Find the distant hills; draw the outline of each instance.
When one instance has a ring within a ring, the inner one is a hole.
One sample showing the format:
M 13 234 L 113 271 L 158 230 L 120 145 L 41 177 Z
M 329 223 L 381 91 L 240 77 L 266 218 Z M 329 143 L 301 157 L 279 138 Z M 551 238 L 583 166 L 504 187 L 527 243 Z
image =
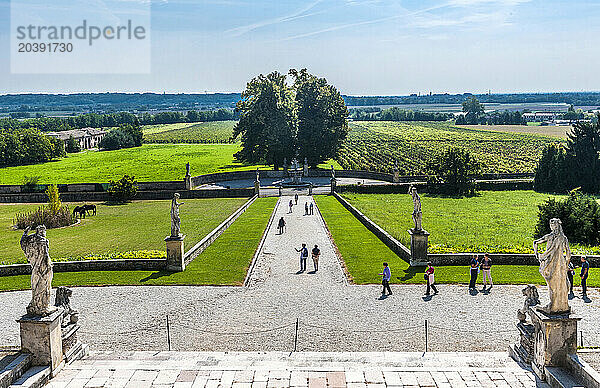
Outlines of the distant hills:
M 101 113 L 125 111 L 169 111 L 206 110 L 222 108 L 233 109 L 240 98 L 240 93 L 190 94 L 124 93 L 81 93 L 79 94 L 14 94 L 0 95 L 0 113 L 27 112 L 31 113 L 40 112 L 61 112 L 65 114 L 88 112 L 97 112 Z M 564 93 L 530 93 L 508 94 L 474 94 L 483 103 L 565 103 L 577 106 L 600 107 L 600 92 L 566 92 Z M 398 105 L 409 104 L 461 104 L 470 94 L 443 94 L 396 96 L 343 96 L 348 106 Z

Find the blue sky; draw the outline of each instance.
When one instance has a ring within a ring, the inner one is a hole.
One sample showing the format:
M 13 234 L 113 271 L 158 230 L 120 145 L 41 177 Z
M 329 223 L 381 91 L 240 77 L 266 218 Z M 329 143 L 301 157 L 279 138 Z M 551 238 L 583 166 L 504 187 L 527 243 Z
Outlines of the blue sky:
M 600 82 L 597 77 L 600 53 L 597 47 L 600 34 L 600 1 L 506 0 L 409 0 L 278 0 L 156 0 L 151 3 L 152 43 L 151 74 L 141 75 L 35 75 L 10 74 L 10 1 L 0 0 L 0 84 L 0 93 L 31 92 L 105 92 L 109 91 L 142 92 L 220 92 L 241 91 L 250 78 L 260 73 L 307 67 L 311 72 L 325 77 L 346 94 L 363 95 L 420 93 L 504 92 L 571 91 L 600 90 Z M 90 3 L 101 4 L 103 0 L 91 0 Z

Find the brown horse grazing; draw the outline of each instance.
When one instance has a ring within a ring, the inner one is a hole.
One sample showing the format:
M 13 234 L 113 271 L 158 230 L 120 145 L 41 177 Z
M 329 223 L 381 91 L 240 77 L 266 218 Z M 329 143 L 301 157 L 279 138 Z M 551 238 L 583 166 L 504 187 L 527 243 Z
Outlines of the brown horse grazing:
M 84 205 L 80 207 L 82 207 L 84 211 L 88 212 L 88 215 L 90 215 L 89 212 L 92 212 L 92 215 L 96 216 L 96 205 L 92 204 L 90 205 L 84 204 Z
M 86 216 L 86 211 L 84 208 L 85 204 L 84 206 L 76 206 L 73 210 L 73 216 L 75 217 L 79 216 L 79 218 L 85 218 Z

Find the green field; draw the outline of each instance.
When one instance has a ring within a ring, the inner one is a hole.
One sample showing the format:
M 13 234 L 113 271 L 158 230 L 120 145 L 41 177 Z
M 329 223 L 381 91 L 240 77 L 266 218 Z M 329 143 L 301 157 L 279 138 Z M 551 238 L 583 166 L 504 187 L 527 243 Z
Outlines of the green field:
M 144 143 L 202 143 L 206 144 L 221 143 L 232 143 L 233 128 L 237 121 L 216 121 L 214 122 L 192 123 L 171 124 L 161 125 L 154 125 L 144 129 Z
M 554 138 L 565 139 L 567 138 L 567 133 L 571 132 L 572 126 L 540 126 L 539 123 L 528 123 L 528 126 L 522 125 L 462 125 L 458 126 L 465 129 L 501 132 L 523 134 L 528 134 L 552 137 Z
M 532 191 L 482 191 L 479 196 L 459 199 L 421 194 L 423 214 L 423 227 L 431 234 L 429 238 L 430 253 L 478 252 L 483 253 L 532 253 L 533 234 L 537 219 L 538 206 L 550 196 Z M 343 194 L 345 198 L 363 213 L 406 246 L 410 247 L 410 238 L 407 232 L 414 225 L 411 216 L 413 206 L 411 197 L 406 194 Z M 575 252 L 600 253 L 600 247 L 590 248 L 582 247 L 572 244 L 572 248 Z
M 349 273 L 354 283 L 359 284 L 371 284 L 380 282 L 381 278 L 377 274 L 381 272 L 383 261 L 388 262 L 392 271 L 392 283 L 424 283 L 423 275 L 424 267 L 410 267 L 367 229 L 332 196 L 314 196 L 316 201 L 337 246 L 343 258 Z M 545 284 L 543 279 L 539 273 L 539 266 L 495 265 L 492 273 L 494 284 Z M 468 262 L 463 266 L 444 266 L 436 267 L 435 278 L 437 283 L 469 283 Z M 600 286 L 600 273 L 600 269 L 592 268 L 590 274 L 588 285 L 593 287 Z M 424 228 L 429 229 L 424 219 Z
M 163 271 L 95 271 L 54 273 L 53 287 L 62 286 L 137 285 L 239 285 L 243 284 L 249 265 L 267 224 L 276 202 L 276 198 L 261 198 L 256 201 L 211 245 L 191 263 L 184 272 L 174 273 Z M 26 289 L 30 288 L 30 277 L 26 275 L 0 277 L 0 291 Z
M 447 123 L 433 122 L 363 122 L 350 122 L 350 131 L 336 160 L 345 169 L 353 169 L 392 172 L 396 163 L 402 175 L 425 174 L 427 161 L 438 152 L 452 146 L 460 147 L 469 151 L 482 163 L 483 171 L 497 173 L 520 172 L 533 172 L 545 145 L 558 140 L 550 137 L 525 134 L 506 133 L 459 128 Z
M 232 155 L 240 149 L 240 144 L 145 144 L 140 147 L 124 149 L 113 151 L 88 151 L 69 156 L 60 160 L 33 165 L 0 168 L 0 184 L 22 184 L 25 176 L 40 176 L 40 183 L 102 183 L 107 182 L 111 179 L 117 179 L 126 174 L 133 175 L 139 181 L 158 181 L 183 180 L 185 173 L 185 166 L 188 161 L 191 166 L 191 172 L 193 176 L 217 172 L 240 170 L 254 170 L 257 166 L 245 165 L 236 161 Z
M 64 258 L 77 258 L 93 255 L 103 255 L 111 253 L 144 250 L 156 250 L 165 251 L 164 239 L 170 232 L 170 201 L 135 201 L 126 205 L 112 206 L 97 204 L 97 215 L 81 220 L 80 224 L 69 227 L 48 230 L 47 234 L 51 244 L 50 254 L 53 259 Z M 222 199 L 196 199 L 184 200 L 185 204 L 181 207 L 182 232 L 187 235 L 186 244 L 189 248 L 204 237 L 245 202 L 244 198 Z M 40 205 L 22 204 L 1 204 L 0 209 L 0 263 L 9 264 L 26 261 L 18 243 L 23 231 L 12 230 L 12 220 L 16 212 L 26 211 L 35 209 Z

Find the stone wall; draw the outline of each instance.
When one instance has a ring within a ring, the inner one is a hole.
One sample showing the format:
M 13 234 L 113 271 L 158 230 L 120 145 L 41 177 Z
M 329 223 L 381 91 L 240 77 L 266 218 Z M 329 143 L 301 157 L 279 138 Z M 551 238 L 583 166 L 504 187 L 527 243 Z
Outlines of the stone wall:
M 387 246 L 402 259 L 410 263 L 411 256 L 410 249 L 406 247 L 388 233 L 382 228 L 367 217 L 338 194 L 334 193 L 335 198 L 351 213 L 370 231 L 374 234 Z
M 259 196 L 255 195 L 238 209 L 224 221 L 213 230 L 199 242 L 196 244 L 184 254 L 184 261 L 186 266 L 216 240 L 223 232 L 229 228 L 238 217 L 246 211 L 249 207 Z

